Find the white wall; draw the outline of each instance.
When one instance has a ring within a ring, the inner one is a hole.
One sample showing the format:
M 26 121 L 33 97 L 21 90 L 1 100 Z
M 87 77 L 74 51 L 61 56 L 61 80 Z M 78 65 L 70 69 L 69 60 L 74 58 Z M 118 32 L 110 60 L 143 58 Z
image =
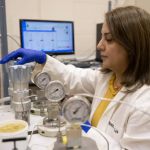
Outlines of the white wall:
M 104 18 L 104 13 L 108 11 L 108 1 L 110 0 L 5 0 L 6 4 L 7 29 L 7 33 L 11 35 L 20 43 L 20 39 L 18 37 L 20 36 L 19 25 L 19 19 L 32 19 L 55 20 L 63 20 L 74 21 L 75 33 L 75 56 L 71 56 L 74 57 L 86 57 L 90 55 L 96 48 L 96 24 L 99 23 L 103 22 Z M 112 0 L 112 8 L 116 7 L 115 6 L 115 2 L 117 1 L 119 5 L 124 1 L 125 1 L 124 6 L 131 5 L 141 5 L 147 9 L 149 5 L 147 4 L 150 0 L 145 0 L 145 4 L 140 0 Z M 8 49 L 9 53 L 19 48 L 19 47 L 12 39 L 8 37 Z M 61 56 L 64 57 L 71 57 L 70 55 L 68 56 Z M 0 89 L 1 91 L 3 90 L 2 85 Z M 1 73 L 0 75 L 0 79 L 2 80 Z M 92 56 L 95 57 L 95 54 Z M 1 94 L 0 97 L 2 96 Z
M 93 51 L 96 49 L 96 24 L 99 23 L 103 22 L 104 18 L 104 13 L 108 11 L 108 0 L 6 0 L 6 4 L 7 26 L 7 33 L 13 35 L 20 36 L 19 25 L 19 19 L 34 19 L 55 20 L 63 20 L 74 21 L 75 37 L 75 46 L 76 56 L 80 56 L 84 53 L 85 56 L 87 56 Z M 17 49 L 18 49 L 18 45 L 10 38 L 8 38 L 8 48 L 9 52 L 11 52 Z M 20 39 L 15 37 L 15 39 L 20 43 Z M 67 56 L 62 56 L 65 57 Z
M 92 51 L 96 50 L 96 24 L 99 23 L 103 22 L 104 18 L 104 14 L 108 11 L 108 1 L 110 0 L 6 0 L 6 6 L 7 28 L 7 33 L 11 35 L 20 36 L 19 25 L 19 19 L 34 19 L 55 20 L 63 20 L 74 21 L 75 37 L 75 55 L 78 57 L 85 57 L 90 55 Z M 11 52 L 19 48 L 17 44 L 10 38 L 8 38 L 8 51 Z M 113 9 L 116 1 L 120 4 L 124 1 L 125 1 L 125 5 L 135 5 L 136 0 L 112 0 L 112 7 Z M 16 37 L 13 37 L 19 42 L 20 44 L 20 39 Z M 92 56 L 95 57 L 95 54 Z M 62 56 L 62 57 L 66 57 L 67 56 Z
M 136 0 L 135 5 L 146 10 L 146 11 L 150 13 L 150 0 Z

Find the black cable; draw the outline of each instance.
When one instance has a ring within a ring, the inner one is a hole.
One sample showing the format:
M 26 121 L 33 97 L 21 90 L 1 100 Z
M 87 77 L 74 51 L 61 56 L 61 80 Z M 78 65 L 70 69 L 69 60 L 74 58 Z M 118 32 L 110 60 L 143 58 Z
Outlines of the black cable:
M 6 35 L 15 41 L 20 48 L 21 46 L 12 36 L 8 35 Z
M 56 58 L 58 56 L 56 55 L 52 55 L 53 58 Z

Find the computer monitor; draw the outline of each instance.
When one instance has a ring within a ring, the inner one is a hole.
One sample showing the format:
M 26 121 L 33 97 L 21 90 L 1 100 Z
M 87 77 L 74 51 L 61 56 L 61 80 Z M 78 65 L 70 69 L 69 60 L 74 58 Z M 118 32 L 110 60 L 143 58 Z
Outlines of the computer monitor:
M 61 21 L 41 20 L 33 20 L 21 19 L 19 20 L 20 24 L 20 31 L 21 47 L 27 49 L 31 49 L 45 52 L 46 54 L 53 55 L 62 55 L 73 54 L 75 53 L 74 44 L 74 23 L 71 21 Z

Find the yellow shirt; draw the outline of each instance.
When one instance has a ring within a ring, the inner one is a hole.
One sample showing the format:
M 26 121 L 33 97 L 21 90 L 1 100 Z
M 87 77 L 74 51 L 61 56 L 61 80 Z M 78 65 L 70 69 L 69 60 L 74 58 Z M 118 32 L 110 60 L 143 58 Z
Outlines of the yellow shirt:
M 101 117 L 106 109 L 110 102 L 111 101 L 103 101 L 105 100 L 101 101 L 101 102 L 98 107 L 93 116 L 91 123 L 92 126 L 97 127 L 97 125 Z M 115 74 L 113 74 L 110 79 L 109 82 L 109 87 L 104 97 L 105 98 L 113 99 L 115 96 L 119 91 L 122 87 L 122 86 L 117 90 L 118 91 L 114 90 L 113 84 L 115 79 Z

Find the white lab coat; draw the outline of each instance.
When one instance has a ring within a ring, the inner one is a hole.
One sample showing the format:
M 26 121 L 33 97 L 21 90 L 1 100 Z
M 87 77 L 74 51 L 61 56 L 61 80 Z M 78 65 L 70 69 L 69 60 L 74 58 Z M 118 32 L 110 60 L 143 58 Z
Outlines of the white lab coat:
M 129 106 L 121 104 L 115 102 L 111 102 L 105 111 L 100 120 L 98 124 L 97 128 L 103 132 L 108 135 L 118 143 L 119 143 L 118 147 L 121 149 L 136 150 L 150 150 L 150 116 L 143 113 L 134 109 Z M 47 71 L 51 76 L 52 80 L 57 80 L 61 81 L 64 85 L 66 90 L 66 94 L 69 95 L 80 93 L 87 93 L 92 94 L 99 97 L 103 97 L 107 91 L 108 87 L 109 80 L 112 74 L 113 73 L 106 74 L 102 74 L 99 70 L 85 69 L 76 68 L 71 65 L 65 65 L 61 63 L 57 60 L 47 55 L 47 61 L 44 67 L 41 65 L 37 64 L 34 70 L 32 76 L 32 80 L 35 74 L 40 71 Z M 145 85 L 136 91 L 136 92 L 128 94 L 121 92 L 127 89 L 124 86 L 121 91 L 113 98 L 118 101 L 122 101 L 128 103 L 133 106 L 148 112 L 150 114 L 150 86 Z M 97 99 L 93 99 L 92 105 L 92 109 L 89 121 L 91 121 L 94 113 L 102 100 Z M 92 132 L 91 128 L 89 132 Z

